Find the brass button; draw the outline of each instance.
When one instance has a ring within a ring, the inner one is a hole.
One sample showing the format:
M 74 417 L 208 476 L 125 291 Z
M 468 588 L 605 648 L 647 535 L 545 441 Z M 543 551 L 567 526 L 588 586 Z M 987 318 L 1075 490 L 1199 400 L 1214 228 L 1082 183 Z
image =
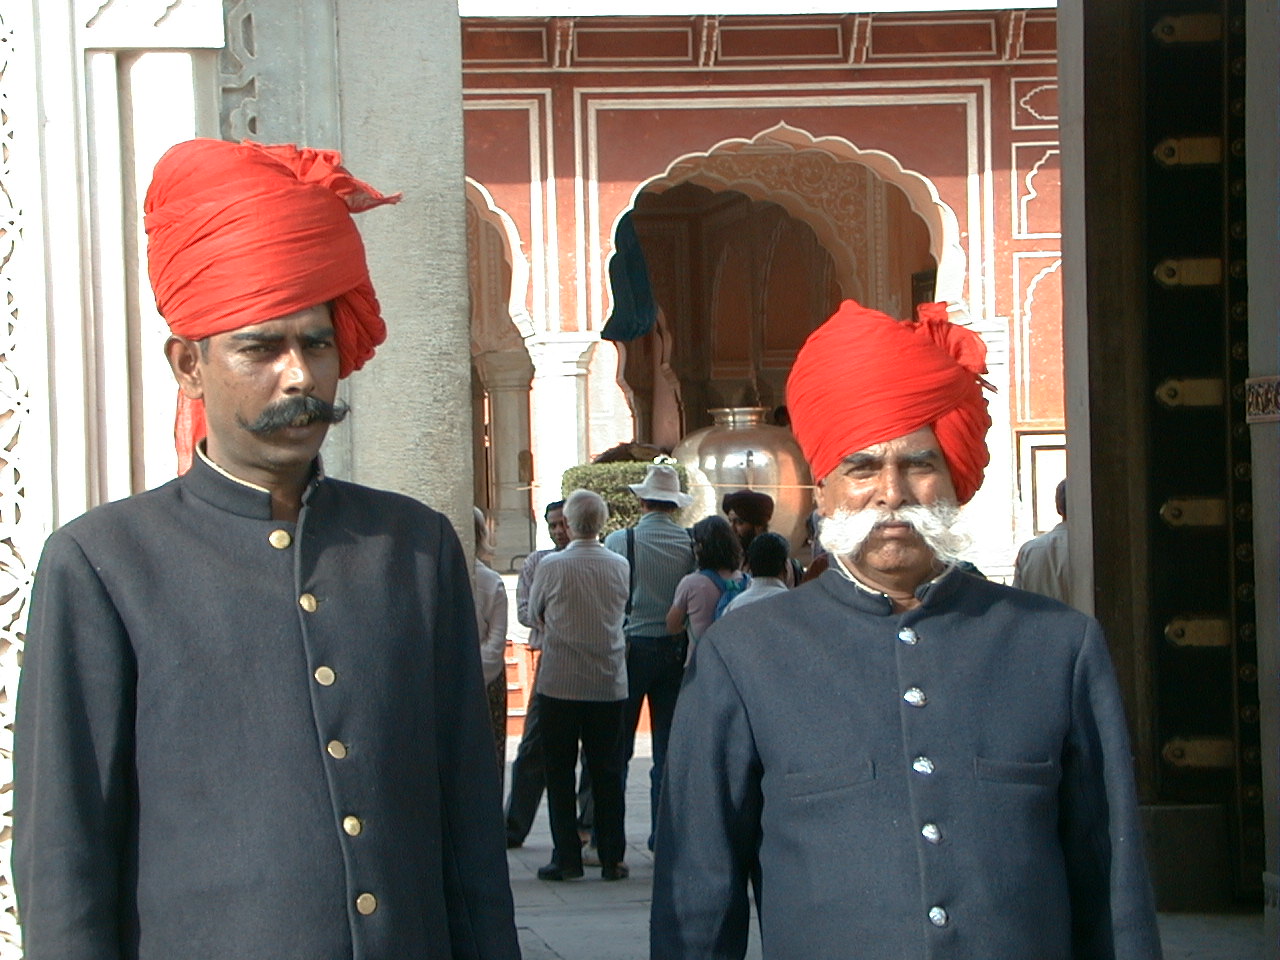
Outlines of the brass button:
M 306 612 L 311 613 L 315 612 L 318 606 L 318 602 L 315 596 L 309 593 L 304 593 L 299 598 L 299 604 Z
M 342 824 L 344 832 L 350 836 L 354 837 L 361 834 L 363 827 L 362 821 L 358 817 L 351 815 L 343 817 Z
M 332 668 L 325 665 L 320 665 L 314 672 L 314 677 L 317 683 L 323 686 L 329 686 L 333 685 L 336 679 L 336 675 Z
M 375 896 L 370 893 L 362 893 L 356 899 L 355 903 L 357 911 L 362 915 L 368 916 L 374 913 L 377 908 L 377 901 Z
M 269 542 L 274 548 L 283 550 L 288 548 L 292 542 L 291 534 L 287 530 L 281 529 L 276 529 L 271 532 L 268 538 Z
M 326 747 L 328 753 L 335 759 L 344 759 L 347 755 L 347 748 L 340 740 L 330 740 Z

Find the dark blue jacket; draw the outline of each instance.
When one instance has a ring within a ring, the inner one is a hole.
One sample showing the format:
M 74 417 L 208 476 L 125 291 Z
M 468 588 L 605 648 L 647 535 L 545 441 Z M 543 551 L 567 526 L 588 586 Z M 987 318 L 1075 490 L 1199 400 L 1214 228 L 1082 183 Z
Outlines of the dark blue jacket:
M 680 696 L 667 761 L 657 836 L 651 938 L 653 960 L 737 960 L 746 944 L 749 884 L 755 883 L 764 958 L 771 960 L 1150 960 L 1160 955 L 1152 898 L 1142 849 L 1124 712 L 1098 623 L 1054 601 L 953 571 L 917 591 L 921 606 L 896 614 L 886 597 L 862 589 L 833 569 L 812 583 L 727 614 L 702 637 Z
M 409 498 L 320 477 L 311 483 L 297 524 L 272 521 L 268 494 L 197 460 L 190 473 L 153 491 L 93 510 L 50 537 L 37 572 L 17 706 L 16 747 L 15 874 L 28 960 L 415 960 L 419 958 L 518 958 L 468 572 L 455 533 L 442 515 Z

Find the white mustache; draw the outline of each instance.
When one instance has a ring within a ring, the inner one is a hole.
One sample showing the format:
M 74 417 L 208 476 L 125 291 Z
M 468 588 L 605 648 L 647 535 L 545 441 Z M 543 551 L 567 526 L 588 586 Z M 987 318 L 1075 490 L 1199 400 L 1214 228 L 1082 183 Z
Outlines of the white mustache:
M 931 504 L 916 504 L 904 506 L 892 511 L 869 509 L 854 511 L 839 509 L 832 516 L 823 519 L 819 534 L 821 545 L 836 556 L 857 558 L 869 535 L 878 527 L 890 523 L 907 523 L 918 533 L 938 559 L 946 563 L 955 562 L 970 544 L 970 538 L 953 528 L 959 514 L 959 507 L 951 501 L 937 501 Z

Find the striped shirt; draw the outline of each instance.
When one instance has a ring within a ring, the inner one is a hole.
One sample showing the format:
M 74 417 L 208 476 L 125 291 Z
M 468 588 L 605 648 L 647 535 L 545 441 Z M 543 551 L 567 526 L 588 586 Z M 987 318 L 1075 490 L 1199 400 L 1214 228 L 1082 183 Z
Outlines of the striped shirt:
M 527 644 L 530 650 L 541 650 L 541 629 L 529 613 L 528 606 L 529 593 L 537 567 L 544 557 L 560 551 L 555 549 L 544 549 L 530 553 L 526 558 L 517 579 L 516 594 L 517 618 L 520 624 L 529 628 Z
M 672 515 L 659 511 L 652 511 L 642 515 L 635 527 L 635 571 L 631 613 L 624 629 L 628 637 L 661 637 L 667 635 L 665 620 L 680 580 L 696 568 L 689 532 L 674 521 Z M 610 533 L 605 542 L 606 547 L 625 558 L 627 554 L 626 529 Z
M 586 701 L 615 701 L 627 698 L 626 650 L 622 626 L 629 585 L 629 570 L 626 560 L 611 553 L 595 540 L 574 540 L 562 551 L 545 556 L 537 566 L 529 596 L 528 609 L 530 617 L 541 624 L 542 653 L 534 692 L 560 699 Z

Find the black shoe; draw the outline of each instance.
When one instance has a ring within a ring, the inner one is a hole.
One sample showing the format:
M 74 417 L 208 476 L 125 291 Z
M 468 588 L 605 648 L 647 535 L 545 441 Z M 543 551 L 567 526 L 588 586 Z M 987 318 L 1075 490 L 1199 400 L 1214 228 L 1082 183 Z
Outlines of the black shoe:
M 542 867 L 537 870 L 537 877 L 542 880 L 555 882 L 581 879 L 584 874 L 582 867 L 572 868 L 564 868 L 553 862 Z
M 615 881 L 629 878 L 629 867 L 624 863 L 620 862 L 615 864 L 607 864 L 603 866 L 601 871 L 602 879 L 606 881 Z

